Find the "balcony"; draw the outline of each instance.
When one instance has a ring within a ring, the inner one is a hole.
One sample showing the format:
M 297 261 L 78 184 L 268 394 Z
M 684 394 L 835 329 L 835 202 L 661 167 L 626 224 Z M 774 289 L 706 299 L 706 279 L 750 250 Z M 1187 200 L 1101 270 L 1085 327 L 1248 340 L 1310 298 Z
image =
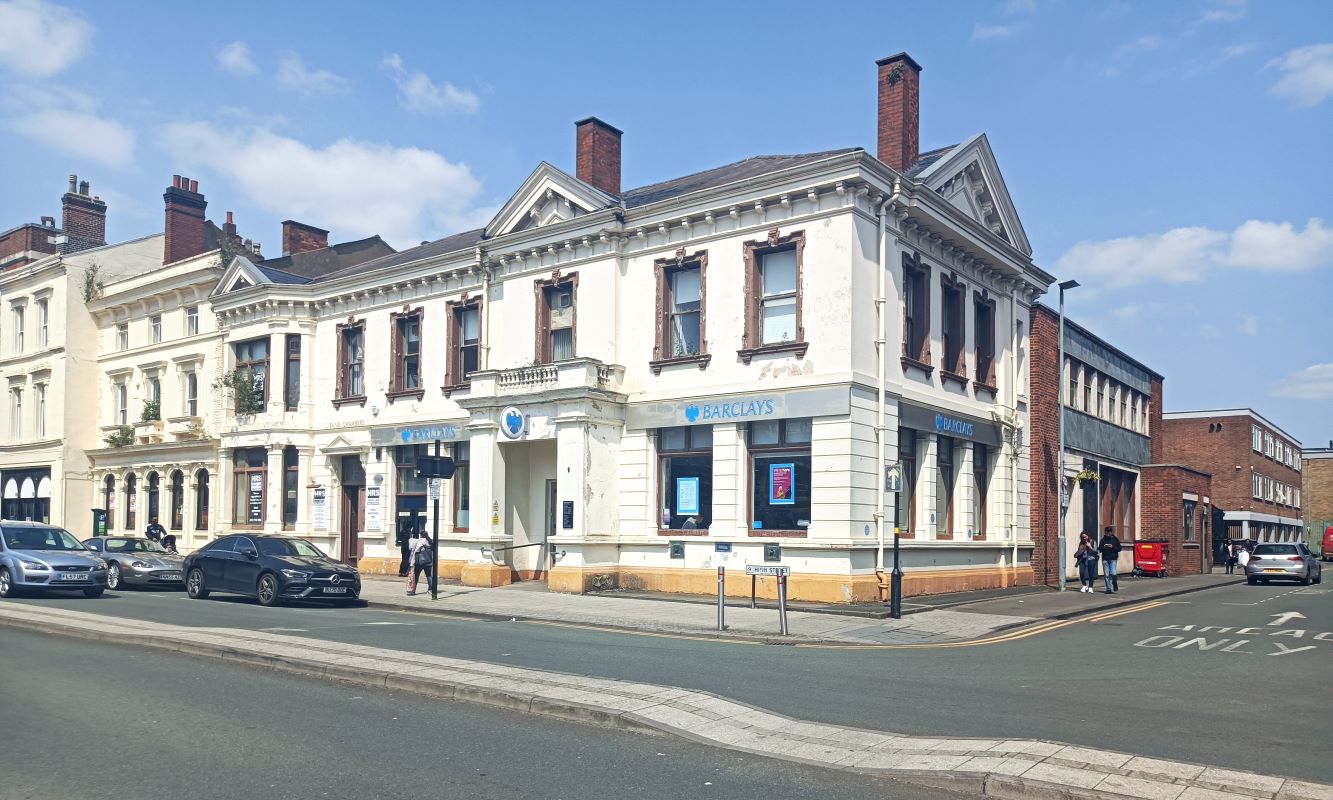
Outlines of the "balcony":
M 156 420 L 138 421 L 133 424 L 135 444 L 148 444 L 159 443 L 163 441 L 164 422 L 157 418 Z
M 575 358 L 549 364 L 538 364 L 502 370 L 480 370 L 471 374 L 468 395 L 459 401 L 464 407 L 488 405 L 487 400 L 494 398 L 522 398 L 526 400 L 560 399 L 599 395 L 612 398 L 620 392 L 625 369 L 619 365 L 609 365 L 592 358 Z

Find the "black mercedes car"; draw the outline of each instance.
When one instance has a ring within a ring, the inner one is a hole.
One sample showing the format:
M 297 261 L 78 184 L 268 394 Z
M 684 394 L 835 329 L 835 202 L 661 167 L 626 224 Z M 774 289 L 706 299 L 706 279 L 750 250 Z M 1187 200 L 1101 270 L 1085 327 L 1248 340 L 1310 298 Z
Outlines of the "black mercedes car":
M 208 544 L 185 557 L 183 568 L 187 593 L 193 599 L 203 599 L 213 592 L 233 593 L 256 597 L 261 605 L 272 606 L 287 600 L 329 600 L 360 605 L 361 582 L 356 568 L 331 559 L 313 545 L 302 539 L 276 535 L 245 534 L 226 536 Z

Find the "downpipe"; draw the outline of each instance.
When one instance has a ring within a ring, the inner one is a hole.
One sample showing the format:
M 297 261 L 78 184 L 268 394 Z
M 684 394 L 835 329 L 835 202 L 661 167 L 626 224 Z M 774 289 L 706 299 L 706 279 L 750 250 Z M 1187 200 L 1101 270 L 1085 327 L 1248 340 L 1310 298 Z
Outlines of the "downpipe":
M 884 569 L 885 535 L 885 497 L 884 474 L 886 450 L 886 432 L 884 422 L 886 403 L 886 381 L 885 354 L 888 338 L 886 306 L 887 301 L 888 237 L 887 225 L 888 213 L 903 202 L 902 177 L 896 177 L 892 193 L 880 206 L 876 214 L 878 225 L 878 288 L 875 302 L 879 335 L 875 341 L 876 351 L 876 367 L 878 398 L 876 417 L 877 462 L 879 467 L 875 479 L 877 483 L 875 516 L 877 540 L 875 570 L 879 602 L 886 602 L 892 586 Z

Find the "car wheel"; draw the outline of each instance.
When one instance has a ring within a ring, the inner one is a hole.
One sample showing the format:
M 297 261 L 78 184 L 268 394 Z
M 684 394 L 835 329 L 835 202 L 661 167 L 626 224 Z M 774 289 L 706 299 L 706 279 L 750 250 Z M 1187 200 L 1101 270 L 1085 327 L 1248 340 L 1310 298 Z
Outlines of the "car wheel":
M 204 599 L 209 595 L 209 591 L 205 586 L 203 573 L 200 569 L 194 568 L 187 574 L 186 587 L 187 595 L 193 599 Z
M 120 566 L 113 561 L 108 567 L 107 582 L 107 588 L 114 591 L 120 588 L 122 583 L 122 575 Z
M 267 572 L 259 578 L 257 585 L 257 597 L 260 605 L 267 607 L 278 605 L 280 600 L 278 583 L 275 576 Z
M 10 598 L 16 596 L 18 591 L 13 583 L 11 574 L 8 568 L 0 568 L 0 598 Z
M 1254 586 L 1258 583 L 1257 579 L 1253 577 L 1247 577 L 1246 580 L 1248 585 Z
M 98 598 L 102 596 L 105 590 L 104 588 L 99 587 L 97 588 L 87 589 L 83 590 L 84 596 L 88 598 Z
M 1310 586 L 1313 582 L 1307 570 L 1307 574 L 1303 576 L 1300 580 L 1300 585 L 1305 586 Z

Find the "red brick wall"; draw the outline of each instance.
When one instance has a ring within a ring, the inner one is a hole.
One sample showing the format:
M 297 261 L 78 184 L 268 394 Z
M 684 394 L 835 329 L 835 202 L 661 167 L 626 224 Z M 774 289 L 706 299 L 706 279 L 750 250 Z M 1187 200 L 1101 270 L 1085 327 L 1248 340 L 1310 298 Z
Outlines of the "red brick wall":
M 66 193 L 62 199 L 62 231 L 67 238 L 62 252 L 71 253 L 105 244 L 106 214 L 107 208 L 104 202 L 86 194 L 87 182 L 81 186 L 81 193 Z
M 23 265 L 33 260 L 32 258 L 15 258 L 11 263 L 6 260 L 19 253 L 35 251 L 48 254 L 56 252 L 56 246 L 48 241 L 49 237 L 57 234 L 59 230 L 34 223 L 28 223 L 0 237 L 0 263 L 7 269 Z
M 1213 503 L 1224 511 L 1248 511 L 1292 517 L 1300 516 L 1295 509 L 1272 502 L 1253 498 L 1251 473 L 1255 471 L 1293 486 L 1301 485 L 1301 473 L 1253 451 L 1251 444 L 1251 429 L 1253 424 L 1262 424 L 1247 416 L 1219 416 L 1163 420 L 1162 424 L 1163 434 L 1163 452 L 1157 461 L 1183 465 L 1212 474 Z
M 621 131 L 595 118 L 587 118 L 576 123 L 576 177 L 609 194 L 619 195 L 621 190 Z
M 328 246 L 328 231 L 291 220 L 282 222 L 282 254 L 286 255 L 324 248 Z
M 1031 313 L 1030 348 L 1030 399 L 1028 436 L 1030 460 L 1030 525 L 1034 547 L 1031 559 L 1035 583 L 1053 585 L 1059 581 L 1058 542 L 1059 519 L 1057 479 L 1058 429 L 1061 378 L 1058 363 L 1059 326 L 1057 314 L 1043 306 L 1034 306 Z
M 1149 400 L 1148 419 L 1150 442 L 1150 452 L 1151 464 L 1163 463 L 1164 440 L 1163 435 L 1163 379 L 1154 376 L 1151 383 L 1151 396 Z
M 905 54 L 878 60 L 878 121 L 877 156 L 881 162 L 901 172 L 906 170 L 916 162 L 919 154 L 919 66 Z
M 198 182 L 173 175 L 173 185 L 164 192 L 165 214 L 164 264 L 171 263 L 203 253 L 206 249 L 206 230 L 205 211 L 207 203 L 203 195 L 197 192 Z
M 1174 465 L 1153 465 L 1143 467 L 1140 476 L 1140 504 L 1141 514 L 1138 540 L 1166 540 L 1168 549 L 1167 568 L 1169 576 L 1196 574 L 1212 568 L 1211 543 L 1217 532 L 1209 529 L 1205 540 L 1204 523 L 1211 525 L 1211 520 L 1205 520 L 1204 498 L 1210 497 L 1210 477 L 1202 472 Z M 1184 542 L 1184 493 L 1196 495 L 1194 511 L 1194 540 L 1189 543 Z

